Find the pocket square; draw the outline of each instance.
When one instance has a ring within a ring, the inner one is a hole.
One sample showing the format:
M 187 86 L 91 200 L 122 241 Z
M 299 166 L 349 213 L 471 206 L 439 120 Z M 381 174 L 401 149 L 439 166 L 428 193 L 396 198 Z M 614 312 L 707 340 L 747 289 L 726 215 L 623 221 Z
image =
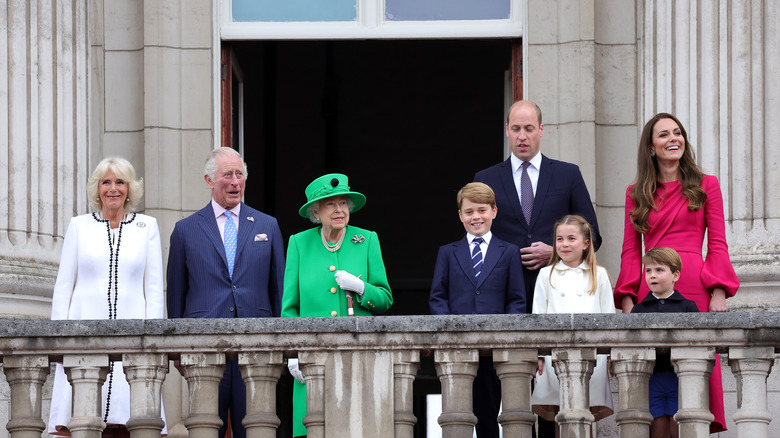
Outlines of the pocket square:
M 268 241 L 268 237 L 267 234 L 263 233 L 255 235 L 254 240 L 255 241 Z

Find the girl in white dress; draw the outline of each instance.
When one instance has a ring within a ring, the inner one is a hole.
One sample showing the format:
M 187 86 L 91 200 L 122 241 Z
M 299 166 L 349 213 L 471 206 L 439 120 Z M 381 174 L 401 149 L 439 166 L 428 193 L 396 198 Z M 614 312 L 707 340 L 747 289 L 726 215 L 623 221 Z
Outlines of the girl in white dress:
M 533 305 L 533 313 L 615 313 L 615 308 L 610 278 L 606 270 L 597 264 L 592 241 L 592 228 L 583 217 L 576 215 L 567 215 L 560 219 L 554 226 L 555 248 L 548 266 L 541 269 L 536 282 Z M 553 367 L 551 357 L 547 356 L 539 358 L 539 366 L 532 398 L 533 411 L 544 419 L 552 421 L 559 410 L 559 382 Z M 597 363 L 590 381 L 590 409 L 597 421 L 614 413 L 608 374 L 607 355 L 597 355 Z

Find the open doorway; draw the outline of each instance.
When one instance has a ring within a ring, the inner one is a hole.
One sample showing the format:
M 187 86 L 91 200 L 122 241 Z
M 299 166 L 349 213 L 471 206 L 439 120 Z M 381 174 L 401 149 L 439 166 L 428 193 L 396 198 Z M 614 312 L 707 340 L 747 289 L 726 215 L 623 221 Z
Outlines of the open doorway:
M 505 95 L 508 87 L 519 89 L 517 83 L 507 84 L 507 73 L 518 56 L 519 40 L 505 39 L 467 40 L 246 41 L 225 43 L 242 81 L 243 150 L 249 169 L 245 202 L 278 218 L 284 237 L 314 226 L 297 214 L 307 184 L 316 177 L 331 172 L 347 173 L 352 188 L 367 195 L 367 206 L 352 216 L 349 223 L 378 232 L 395 303 L 388 314 L 428 314 L 428 295 L 438 247 L 463 237 L 464 229 L 457 217 L 456 194 L 478 171 L 503 160 Z M 426 429 L 425 395 L 440 392 L 431 357 L 423 358 L 415 387 L 416 437 L 424 437 Z M 279 381 L 277 411 L 283 421 L 277 436 L 290 436 L 286 426 L 291 407 L 285 379 Z M 235 142 L 237 113 L 232 115 L 231 131 Z
M 352 217 L 351 224 L 378 231 L 395 303 L 390 314 L 427 314 L 428 290 L 438 247 L 462 237 L 464 231 L 456 216 L 455 193 L 480 170 L 502 160 L 505 73 L 511 66 L 513 41 L 508 39 L 466 40 L 230 42 L 231 50 L 243 73 L 244 150 L 250 173 L 246 203 L 277 217 L 285 237 L 313 226 L 297 215 L 306 185 L 317 176 L 331 172 L 347 173 L 352 188 L 367 195 L 367 205 Z

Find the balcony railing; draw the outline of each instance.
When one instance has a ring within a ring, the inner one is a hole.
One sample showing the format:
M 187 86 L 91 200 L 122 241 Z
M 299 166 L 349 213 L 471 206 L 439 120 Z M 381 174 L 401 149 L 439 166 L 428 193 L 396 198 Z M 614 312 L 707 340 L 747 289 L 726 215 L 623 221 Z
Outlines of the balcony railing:
M 189 416 L 183 421 L 191 438 L 216 438 L 221 423 L 217 413 L 217 389 L 227 359 L 237 359 L 247 386 L 247 412 L 244 423 L 249 438 L 275 437 L 278 424 L 274 395 L 285 357 L 298 357 L 307 382 L 308 414 L 305 420 L 309 437 L 413 437 L 412 388 L 421 356 L 432 355 L 442 389 L 442 413 L 439 419 L 444 437 L 471 437 L 476 418 L 472 412 L 472 384 L 481 355 L 492 355 L 502 385 L 503 409 L 499 419 L 506 437 L 530 437 L 534 419 L 530 403 L 531 379 L 537 367 L 537 355 L 552 354 L 561 384 L 559 423 L 563 437 L 588 437 L 593 419 L 588 408 L 588 377 L 595 367 L 596 354 L 611 354 L 612 366 L 619 385 L 615 409 L 620 437 L 649 437 L 648 383 L 657 349 L 670 349 L 680 387 L 678 420 L 682 437 L 709 437 L 708 380 L 716 354 L 726 354 L 737 382 L 737 409 L 733 416 L 740 437 L 766 438 L 771 417 L 767 405 L 767 381 L 780 341 L 780 313 L 728 313 L 724 314 L 613 314 L 348 317 L 338 318 L 69 321 L 0 321 L 0 355 L 11 392 L 11 410 L 7 428 L 12 438 L 41 438 L 42 388 L 52 362 L 61 360 L 74 387 L 73 420 L 68 424 L 74 438 L 99 438 L 104 424 L 100 415 L 100 388 L 107 374 L 109 361 L 121 360 L 131 388 L 131 418 L 128 425 L 132 438 L 160 438 L 160 391 L 170 360 L 179 359 L 189 388 Z

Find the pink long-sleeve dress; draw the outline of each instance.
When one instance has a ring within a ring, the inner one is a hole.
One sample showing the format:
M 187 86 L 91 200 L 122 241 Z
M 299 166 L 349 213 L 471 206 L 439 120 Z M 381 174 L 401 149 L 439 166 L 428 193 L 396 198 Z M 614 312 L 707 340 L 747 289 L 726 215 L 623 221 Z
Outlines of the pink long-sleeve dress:
M 650 292 L 644 278 L 641 259 L 643 254 L 642 237 L 646 249 L 662 246 L 673 248 L 679 253 L 682 260 L 681 278 L 674 287 L 687 298 L 695 302 L 701 312 L 707 312 L 713 288 L 724 288 L 727 297 L 733 296 L 739 287 L 739 281 L 730 261 L 725 234 L 725 225 L 722 194 L 716 176 L 703 175 L 702 186 L 708 196 L 704 207 L 696 211 L 688 211 L 688 201 L 682 193 L 681 182 L 659 183 L 654 199 L 658 210 L 650 210 L 648 221 L 650 229 L 644 236 L 636 231 L 629 218 L 629 212 L 635 207 L 630 195 L 631 185 L 626 192 L 624 234 L 620 272 L 614 292 L 616 307 L 620 308 L 623 297 L 630 295 L 635 302 L 639 302 Z M 718 357 L 710 379 L 710 409 L 716 419 L 711 425 L 711 434 L 726 429 L 720 361 Z M 701 255 L 706 230 L 708 238 L 706 259 Z

